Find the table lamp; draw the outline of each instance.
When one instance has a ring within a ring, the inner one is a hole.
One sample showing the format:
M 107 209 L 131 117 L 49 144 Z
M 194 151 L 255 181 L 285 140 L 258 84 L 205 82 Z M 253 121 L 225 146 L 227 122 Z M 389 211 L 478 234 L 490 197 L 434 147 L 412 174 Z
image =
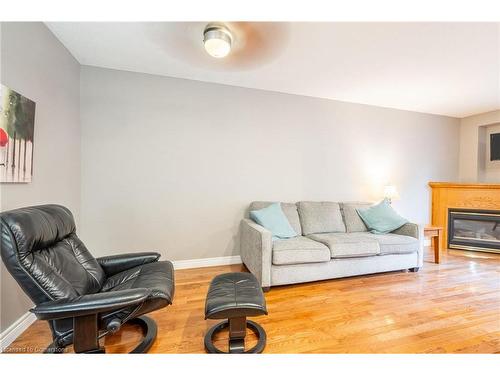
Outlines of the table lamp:
M 391 205 L 392 201 L 392 200 L 396 200 L 400 198 L 397 189 L 394 185 L 386 185 L 384 188 L 384 198 L 388 200 Z

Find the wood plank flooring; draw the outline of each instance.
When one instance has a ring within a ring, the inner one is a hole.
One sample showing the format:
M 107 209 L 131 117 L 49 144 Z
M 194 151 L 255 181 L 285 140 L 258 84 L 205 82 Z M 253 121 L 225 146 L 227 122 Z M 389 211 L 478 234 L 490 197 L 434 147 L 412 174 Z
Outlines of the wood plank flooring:
M 265 353 L 500 353 L 500 257 L 496 255 L 464 253 L 455 251 L 444 254 L 442 263 L 438 265 L 431 262 L 432 256 L 429 250 L 427 260 L 419 273 L 395 272 L 272 288 L 265 296 L 270 315 L 253 318 L 266 329 L 268 339 Z M 176 293 L 173 305 L 149 315 L 158 322 L 159 334 L 149 353 L 204 353 L 203 338 L 206 331 L 215 321 L 204 321 L 204 302 L 210 280 L 219 273 L 245 270 L 242 265 L 176 271 Z M 45 322 L 36 322 L 7 349 L 11 352 L 37 352 L 46 347 L 51 339 L 49 328 Z M 139 327 L 126 326 L 117 334 L 103 339 L 108 353 L 127 353 L 141 338 Z M 227 337 L 223 332 L 217 340 L 217 346 L 225 350 Z M 256 342 L 251 335 L 247 339 L 247 348 Z

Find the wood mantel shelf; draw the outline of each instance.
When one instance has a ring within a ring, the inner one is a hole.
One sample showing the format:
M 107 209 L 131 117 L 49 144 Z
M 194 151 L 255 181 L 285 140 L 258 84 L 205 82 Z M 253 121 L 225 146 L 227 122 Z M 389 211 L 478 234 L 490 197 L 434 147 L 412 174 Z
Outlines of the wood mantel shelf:
M 448 237 L 448 209 L 453 208 L 484 209 L 487 210 L 500 210 L 500 184 L 478 183 L 431 182 L 429 182 L 432 192 L 432 214 L 431 221 L 432 225 L 443 227 L 443 233 L 441 245 L 443 249 L 447 249 Z
M 447 188 L 478 189 L 500 189 L 500 184 L 478 183 L 464 183 L 442 182 L 429 182 L 429 186 L 433 188 Z

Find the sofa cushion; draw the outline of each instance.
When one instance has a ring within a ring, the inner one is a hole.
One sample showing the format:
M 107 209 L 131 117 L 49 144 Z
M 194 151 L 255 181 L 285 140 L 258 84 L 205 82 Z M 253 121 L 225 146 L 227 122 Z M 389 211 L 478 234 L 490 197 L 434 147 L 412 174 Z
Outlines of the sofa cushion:
M 326 262 L 330 261 L 330 250 L 323 244 L 312 240 L 306 237 L 297 237 L 289 239 L 277 240 L 273 241 L 272 262 L 276 265 L 284 265 L 310 263 L 322 262 Z
M 393 254 L 403 254 L 412 253 L 418 251 L 419 246 L 419 242 L 416 238 L 408 236 L 403 235 L 391 234 L 378 234 L 366 233 L 366 238 L 372 238 L 378 242 L 380 247 L 380 255 Z
M 365 236 L 364 233 L 326 233 L 324 234 L 314 234 L 308 235 L 309 238 L 324 244 L 330 248 L 331 258 L 346 258 L 380 255 L 380 246 L 376 239 Z
M 296 204 L 294 203 L 287 203 L 281 202 L 281 208 L 295 232 L 301 236 L 302 230 Z M 268 206 L 276 202 L 262 201 L 255 201 L 250 204 L 249 210 L 259 210 Z
M 299 202 L 298 205 L 299 216 L 302 227 L 302 233 L 306 235 L 318 233 L 346 232 L 346 229 L 343 220 L 339 204 L 335 202 Z
M 367 232 L 368 229 L 363 221 L 359 215 L 357 211 L 358 208 L 366 208 L 370 207 L 373 203 L 359 202 L 341 202 L 341 207 L 347 232 Z

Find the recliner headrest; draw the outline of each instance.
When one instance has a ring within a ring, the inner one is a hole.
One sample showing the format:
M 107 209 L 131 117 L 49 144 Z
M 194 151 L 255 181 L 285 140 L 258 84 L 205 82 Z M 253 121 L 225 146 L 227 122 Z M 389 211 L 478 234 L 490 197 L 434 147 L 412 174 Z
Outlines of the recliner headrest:
M 76 230 L 74 219 L 72 213 L 66 208 L 60 205 L 50 204 L 23 208 L 1 213 L 2 225 L 7 225 L 14 237 L 20 255 L 48 247 L 64 238 Z

